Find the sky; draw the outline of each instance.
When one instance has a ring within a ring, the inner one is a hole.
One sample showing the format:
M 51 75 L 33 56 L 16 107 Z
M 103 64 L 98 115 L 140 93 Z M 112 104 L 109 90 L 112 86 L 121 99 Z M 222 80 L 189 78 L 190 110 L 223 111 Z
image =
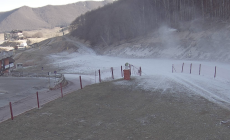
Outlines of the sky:
M 88 1 L 86 0 L 0 0 L 0 12 L 4 12 L 12 10 L 23 6 L 27 6 L 35 8 L 40 7 L 42 7 L 48 5 L 63 5 L 71 3 L 75 3 L 81 1 Z M 101 0 L 89 0 L 92 1 L 103 1 Z

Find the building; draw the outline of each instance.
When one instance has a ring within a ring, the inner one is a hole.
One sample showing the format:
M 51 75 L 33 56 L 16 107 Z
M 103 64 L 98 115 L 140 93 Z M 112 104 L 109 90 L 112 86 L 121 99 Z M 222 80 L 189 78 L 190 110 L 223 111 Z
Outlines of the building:
M 9 33 L 11 34 L 11 38 L 15 39 L 16 40 L 23 39 L 23 33 L 22 32 L 24 31 L 18 30 L 13 30 Z
M 7 40 L 12 40 L 12 39 L 16 40 L 23 39 L 24 38 L 23 33 L 23 31 L 19 30 L 13 30 L 9 33 L 4 33 L 4 39 Z
M 14 67 L 14 62 L 16 61 L 12 58 L 13 54 L 13 51 L 7 51 L 9 52 L 3 51 L 1 52 L 0 53 L 0 75 L 4 74 L 5 73 L 9 73 L 10 68 Z
M 4 33 L 4 40 L 10 40 L 11 38 L 11 34 L 9 33 Z

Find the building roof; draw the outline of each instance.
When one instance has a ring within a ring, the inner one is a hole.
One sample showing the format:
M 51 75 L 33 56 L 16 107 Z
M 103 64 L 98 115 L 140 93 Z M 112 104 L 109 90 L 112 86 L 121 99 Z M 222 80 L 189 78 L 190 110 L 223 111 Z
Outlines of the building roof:
M 20 30 L 13 30 L 9 33 L 22 33 L 24 31 Z
M 4 59 L 8 57 L 12 57 L 13 55 L 13 51 L 0 51 L 0 60 Z

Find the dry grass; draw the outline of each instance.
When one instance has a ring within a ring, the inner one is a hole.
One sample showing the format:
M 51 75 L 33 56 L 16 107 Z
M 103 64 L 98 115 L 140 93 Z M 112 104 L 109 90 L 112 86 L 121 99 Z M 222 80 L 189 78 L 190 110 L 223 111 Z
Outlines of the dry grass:
M 56 27 L 52 29 L 42 29 L 29 31 L 25 31 L 22 33 L 28 33 L 29 35 L 33 35 L 39 32 L 41 32 L 43 35 L 42 39 L 43 38 L 50 38 L 60 36 L 63 34 L 60 32 L 58 32 L 62 29 L 60 27 Z
M 183 93 L 177 93 L 172 89 L 166 93 L 163 94 L 161 90 L 155 90 L 154 92 L 139 90 L 135 84 L 135 80 L 131 80 L 133 85 L 125 85 L 121 86 L 115 85 L 111 82 L 104 83 L 88 86 L 83 89 L 70 94 L 58 99 L 43 106 L 42 109 L 35 109 L 25 113 L 17 117 L 13 121 L 9 120 L 0 124 L 0 134 L 2 139 L 23 139 L 27 140 L 36 139 L 53 139 L 58 140 L 69 139 L 94 140 L 98 139 L 103 140 L 118 140 L 131 139 L 135 140 L 158 139 L 185 139 L 189 140 L 200 139 L 218 139 L 227 140 L 230 138 L 229 127 L 229 123 L 221 123 L 221 121 L 226 122 L 229 118 L 230 111 L 221 108 L 205 99 L 195 96 L 186 96 L 189 94 Z
M 59 31 L 63 28 L 56 27 L 52 29 L 44 29 L 36 30 L 28 31 L 24 31 L 25 34 L 28 34 L 32 36 L 33 35 L 37 33 L 41 32 L 43 36 L 40 38 L 28 38 L 28 39 L 30 42 L 30 44 L 38 43 L 45 40 L 49 38 L 53 38 L 55 37 L 62 36 L 63 34 L 63 33 Z M 67 32 L 69 31 L 65 31 L 65 34 L 69 33 Z

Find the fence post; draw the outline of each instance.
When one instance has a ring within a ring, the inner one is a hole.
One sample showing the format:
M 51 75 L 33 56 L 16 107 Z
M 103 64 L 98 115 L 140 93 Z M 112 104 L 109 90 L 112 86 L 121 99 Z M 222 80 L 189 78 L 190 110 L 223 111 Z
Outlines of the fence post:
M 98 70 L 99 72 L 99 82 L 101 82 L 101 78 L 100 69 Z
M 113 68 L 114 67 L 111 67 L 112 75 L 112 79 L 114 79 Z
M 201 65 L 200 63 L 199 70 L 199 76 L 201 72 Z
M 123 77 L 122 65 L 121 68 L 121 76 Z
M 216 65 L 215 68 L 214 78 L 216 78 Z
M 183 73 L 184 62 L 182 65 L 182 71 L 181 72 Z
M 140 70 L 140 77 L 142 73 L 141 66 L 139 72 Z
M 63 98 L 62 85 L 62 83 L 60 83 L 61 91 L 61 97 Z
M 11 114 L 11 118 L 13 121 L 13 114 L 11 102 L 9 102 L 10 110 Z
M 192 67 L 192 62 L 190 65 L 190 73 L 191 75 Z
M 80 82 L 80 86 L 82 90 L 82 83 L 81 76 L 79 76 Z
M 95 84 L 96 82 L 96 70 L 95 72 Z
M 36 92 L 37 98 L 38 109 L 40 106 L 39 105 L 39 101 L 38 92 Z
M 173 72 L 174 65 L 172 63 L 172 74 Z
M 50 72 L 48 72 L 49 80 L 49 89 L 50 87 Z

